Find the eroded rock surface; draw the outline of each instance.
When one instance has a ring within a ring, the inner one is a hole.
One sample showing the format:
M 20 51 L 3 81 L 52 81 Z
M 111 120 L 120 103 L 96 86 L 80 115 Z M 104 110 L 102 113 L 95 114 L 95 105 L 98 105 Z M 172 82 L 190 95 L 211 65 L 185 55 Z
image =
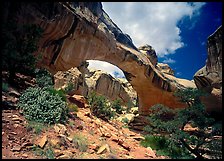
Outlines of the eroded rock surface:
M 211 94 L 206 97 L 203 97 L 202 100 L 208 110 L 208 111 L 215 112 L 220 112 L 222 109 L 222 53 L 223 55 L 222 48 L 222 41 L 223 37 L 222 32 L 222 26 L 220 26 L 213 34 L 208 37 L 207 44 L 208 57 L 206 61 L 206 65 L 198 71 L 196 72 L 194 76 L 194 80 L 196 84 L 198 89 L 201 89 Z
M 173 95 L 173 91 L 182 86 L 167 78 L 159 71 L 155 67 L 148 57 L 137 50 L 137 49 L 132 42 L 130 37 L 122 32 L 103 10 L 101 2 L 51 2 L 39 3 L 35 2 L 29 3 L 14 3 L 7 2 L 3 4 L 4 11 L 3 20 L 4 24 L 8 20 L 15 20 L 21 23 L 32 23 L 40 25 L 44 31 L 43 35 L 39 43 L 39 48 L 37 54 L 42 52 L 42 58 L 39 62 L 40 65 L 49 69 L 52 73 L 56 73 L 58 71 L 65 71 L 73 67 L 77 67 L 81 65 L 84 60 L 99 60 L 111 63 L 122 69 L 127 79 L 138 94 L 139 102 L 139 113 L 143 114 L 147 114 L 151 106 L 155 104 L 160 103 L 173 108 L 185 107 L 185 105 L 177 100 Z
M 73 87 L 71 91 L 68 93 L 71 95 L 76 94 L 80 94 L 86 97 L 93 91 L 97 93 L 105 96 L 112 101 L 119 98 L 122 102 L 125 105 L 129 104 L 132 105 L 136 102 L 137 96 L 136 92 L 134 90 L 131 85 L 127 80 L 121 79 L 119 80 L 114 78 L 110 75 L 100 70 L 95 70 L 91 69 L 90 72 L 87 68 L 87 66 L 83 67 L 80 69 L 76 68 L 72 68 L 67 71 L 59 71 L 54 75 L 55 83 L 55 88 L 58 89 L 64 89 L 69 86 L 68 85 L 72 83 Z M 80 72 L 81 69 L 83 73 Z

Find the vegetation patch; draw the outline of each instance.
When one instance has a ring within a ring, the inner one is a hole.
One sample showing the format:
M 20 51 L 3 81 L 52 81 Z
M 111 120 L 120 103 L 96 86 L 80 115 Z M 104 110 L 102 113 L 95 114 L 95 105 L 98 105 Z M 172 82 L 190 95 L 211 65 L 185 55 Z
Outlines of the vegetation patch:
M 9 88 L 8 83 L 6 83 L 2 82 L 2 91 L 7 92 Z
M 36 87 L 36 88 L 31 87 L 27 89 L 26 89 L 24 93 L 21 96 L 19 100 L 18 106 L 22 111 L 25 116 L 26 119 L 30 121 L 36 121 L 36 122 L 52 124 L 55 123 L 62 122 L 62 123 L 66 121 L 68 117 L 68 111 L 66 105 L 66 104 L 61 98 L 59 95 L 53 95 L 48 92 L 46 88 L 41 89 L 43 88 Z
M 221 157 L 221 145 L 222 139 L 214 139 L 214 135 L 222 135 L 221 123 L 216 121 L 207 113 L 204 106 L 199 99 L 204 93 L 196 89 L 188 88 L 178 92 L 174 94 L 179 97 L 180 101 L 184 102 L 189 106 L 184 109 L 179 109 L 174 110 L 159 104 L 154 106 L 150 108 L 150 114 L 148 118 L 151 124 L 147 126 L 143 129 L 151 135 L 145 135 L 145 140 L 141 144 L 145 146 L 151 146 L 159 151 L 160 154 L 165 154 L 171 157 L 177 159 L 182 158 L 192 158 L 203 159 L 205 158 L 204 154 L 219 158 Z M 186 130 L 185 127 L 191 125 L 191 130 Z
M 73 140 L 74 146 L 82 152 L 86 152 L 88 148 L 88 139 L 83 135 L 79 133 L 77 134 L 75 134 L 73 138 Z
M 115 115 L 115 111 L 110 107 L 109 102 L 106 98 L 105 96 L 98 95 L 94 92 L 92 92 L 88 97 L 88 101 L 91 107 L 90 108 L 91 112 L 96 116 L 99 118 L 103 119 L 103 120 L 107 121 L 114 117 Z

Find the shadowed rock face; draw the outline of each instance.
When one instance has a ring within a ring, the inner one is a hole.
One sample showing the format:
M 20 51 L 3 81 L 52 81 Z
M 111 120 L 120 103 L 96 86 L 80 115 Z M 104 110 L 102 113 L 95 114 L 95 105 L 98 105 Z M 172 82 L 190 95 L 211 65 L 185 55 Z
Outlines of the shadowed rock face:
M 14 3 L 6 2 L 3 7 L 4 18 L 3 21 L 14 19 L 21 23 L 32 23 L 39 24 L 44 30 L 43 36 L 39 43 L 39 49 L 37 53 L 42 53 L 42 59 L 39 63 L 39 65 L 46 67 L 54 74 L 58 71 L 65 71 L 73 67 L 77 67 L 81 65 L 84 60 L 99 60 L 108 62 L 117 66 L 122 69 L 127 79 L 138 94 L 139 104 L 139 113 L 144 115 L 148 113 L 150 107 L 155 104 L 161 103 L 172 108 L 176 108 L 185 107 L 185 104 L 181 103 L 173 96 L 173 92 L 178 88 L 184 88 L 185 86 L 167 77 L 162 72 L 158 71 L 146 56 L 138 51 L 136 47 L 133 44 L 130 37 L 122 32 L 112 21 L 106 13 L 102 9 L 101 3 L 97 2 L 92 3 L 76 2 L 58 2 L 36 3 Z
M 223 55 L 222 48 L 222 41 L 223 37 L 222 32 L 222 26 L 220 26 L 213 34 L 208 37 L 207 45 L 208 57 L 206 61 L 206 65 L 198 71 L 195 73 L 194 78 L 195 83 L 198 89 L 201 89 L 211 94 L 206 97 L 203 97 L 202 100 L 208 110 L 208 111 L 215 112 L 220 112 L 222 109 L 222 53 Z

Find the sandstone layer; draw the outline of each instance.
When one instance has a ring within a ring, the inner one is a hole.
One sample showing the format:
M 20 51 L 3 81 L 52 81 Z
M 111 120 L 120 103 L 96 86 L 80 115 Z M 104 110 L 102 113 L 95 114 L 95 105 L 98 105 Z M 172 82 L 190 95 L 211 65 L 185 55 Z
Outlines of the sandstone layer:
M 207 44 L 207 49 L 208 57 L 206 61 L 206 65 L 196 72 L 194 76 L 194 80 L 197 87 L 197 88 L 205 91 L 209 93 L 209 95 L 205 97 L 201 98 L 206 107 L 208 111 L 218 113 L 223 110 L 222 109 L 222 53 L 223 55 L 222 48 L 222 41 L 223 37 L 222 32 L 222 26 L 220 26 L 213 34 L 208 37 Z
M 78 67 L 86 60 L 99 60 L 108 62 L 115 65 L 121 69 L 130 83 L 138 94 L 139 104 L 139 113 L 144 115 L 148 114 L 149 108 L 153 105 L 160 103 L 173 108 L 179 108 L 187 106 L 179 101 L 173 96 L 173 92 L 179 88 L 184 88 L 184 86 L 168 78 L 158 70 L 156 68 L 146 55 L 142 54 L 134 45 L 129 35 L 123 33 L 104 11 L 100 2 L 49 2 L 39 3 L 35 2 L 29 3 L 14 3 L 6 2 L 2 5 L 4 9 L 3 24 L 9 20 L 15 20 L 20 23 L 32 23 L 40 25 L 44 32 L 39 43 L 39 48 L 37 54 L 42 53 L 42 59 L 38 64 L 49 69 L 52 73 L 56 73 L 58 71 L 65 71 L 73 67 Z
M 70 85 L 68 84 L 72 84 L 72 88 L 69 93 L 69 95 L 73 95 L 75 94 L 82 95 L 86 97 L 93 91 L 101 95 L 102 95 L 106 96 L 109 100 L 114 101 L 112 100 L 120 99 L 122 104 L 128 106 L 126 105 L 130 105 L 132 106 L 136 103 L 137 95 L 130 83 L 124 80 L 119 80 L 114 78 L 109 74 L 100 70 L 88 70 L 86 65 L 86 69 L 82 68 L 81 72 L 80 73 L 80 69 L 76 68 L 77 67 L 72 68 L 67 71 L 58 71 L 54 76 L 55 83 L 54 86 L 57 89 L 64 89 Z

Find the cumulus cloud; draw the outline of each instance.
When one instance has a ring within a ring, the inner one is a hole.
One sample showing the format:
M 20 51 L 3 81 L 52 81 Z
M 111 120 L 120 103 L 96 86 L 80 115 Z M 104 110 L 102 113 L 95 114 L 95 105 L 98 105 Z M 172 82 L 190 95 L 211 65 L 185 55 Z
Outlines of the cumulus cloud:
M 108 73 L 114 77 L 117 78 L 121 78 L 125 77 L 122 71 L 123 70 L 121 70 L 117 67 L 109 63 L 103 61 L 93 60 L 89 60 L 86 62 L 90 62 L 89 63 L 88 69 L 97 69 L 95 70 L 99 69 Z
M 192 17 L 199 16 L 201 7 L 206 3 L 202 2 L 194 2 L 190 3 L 184 2 L 126 2 L 103 2 L 103 9 L 108 13 L 110 17 L 119 27 L 123 32 L 130 35 L 135 45 L 138 47 L 145 44 L 149 44 L 155 48 L 158 57 L 163 57 L 175 53 L 175 51 L 185 45 L 182 41 L 180 35 L 181 31 L 179 27 L 177 26 L 178 22 L 184 18 L 189 17 L 193 25 L 190 27 L 194 27 L 196 19 L 193 20 Z
M 164 60 L 161 62 L 165 63 L 172 64 L 176 62 L 176 61 L 170 58 Z

